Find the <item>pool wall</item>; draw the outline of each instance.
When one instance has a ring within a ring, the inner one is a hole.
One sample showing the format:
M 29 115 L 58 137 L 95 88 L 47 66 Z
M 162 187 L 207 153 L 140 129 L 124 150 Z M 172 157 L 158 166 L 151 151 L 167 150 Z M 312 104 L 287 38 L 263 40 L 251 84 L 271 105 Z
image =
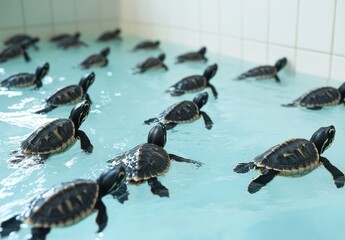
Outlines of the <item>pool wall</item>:
M 289 60 L 289 68 L 295 71 L 343 81 L 345 77 L 345 1 L 337 0 L 193 0 L 97 0 L 0 0 L 0 39 L 2 40 L 12 34 L 20 32 L 26 32 L 44 37 L 64 31 L 72 32 L 78 30 L 85 34 L 98 34 L 101 30 L 110 29 L 120 26 L 125 34 L 140 36 L 152 39 L 159 39 L 196 48 L 202 45 L 207 46 L 209 51 L 257 63 L 273 63 L 282 56 L 287 56 Z

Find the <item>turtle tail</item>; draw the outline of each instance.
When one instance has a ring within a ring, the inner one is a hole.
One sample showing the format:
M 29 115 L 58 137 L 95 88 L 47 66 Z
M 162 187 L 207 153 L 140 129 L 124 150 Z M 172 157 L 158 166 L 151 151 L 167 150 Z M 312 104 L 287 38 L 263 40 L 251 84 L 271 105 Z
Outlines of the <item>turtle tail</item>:
M 233 170 L 234 172 L 239 173 L 246 173 L 248 172 L 255 167 L 254 162 L 250 162 L 248 163 L 241 163 L 237 164 L 235 168 Z
M 19 221 L 20 217 L 19 215 L 15 215 L 8 219 L 2 222 L 1 221 L 0 228 L 1 226 L 1 231 L 0 233 L 1 237 L 5 237 L 9 235 L 10 233 L 15 231 L 16 232 L 20 230 L 20 226 L 22 223 L 22 222 L 20 219 Z

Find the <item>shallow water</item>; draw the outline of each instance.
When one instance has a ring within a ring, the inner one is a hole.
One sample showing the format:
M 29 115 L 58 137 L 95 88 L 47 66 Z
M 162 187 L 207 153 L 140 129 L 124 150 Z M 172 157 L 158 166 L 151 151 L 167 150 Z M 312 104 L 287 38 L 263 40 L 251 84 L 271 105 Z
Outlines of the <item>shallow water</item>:
M 155 116 L 172 104 L 183 99 L 191 100 L 197 94 L 187 94 L 180 97 L 173 97 L 163 92 L 170 86 L 185 76 L 203 73 L 208 64 L 218 63 L 218 73 L 211 81 L 219 91 L 218 99 L 214 99 L 209 89 L 209 102 L 202 108 L 213 119 L 214 125 L 210 131 L 205 128 L 202 119 L 191 124 L 179 125 L 168 133 L 167 152 L 200 161 L 205 164 L 200 168 L 184 163 L 172 162 L 169 172 L 158 179 L 170 190 L 170 198 L 162 198 L 152 195 L 147 184 L 129 186 L 130 198 L 123 206 L 109 196 L 104 198 L 109 218 L 108 227 L 100 234 L 96 234 L 95 214 L 74 226 L 51 230 L 48 239 L 135 239 L 277 239 L 305 238 L 312 239 L 342 239 L 342 222 L 344 209 L 345 189 L 336 189 L 330 174 L 322 167 L 301 178 L 291 178 L 277 177 L 258 193 L 252 195 L 246 192 L 248 182 L 258 174 L 254 171 L 243 175 L 234 173 L 232 169 L 239 162 L 248 162 L 272 146 L 293 137 L 309 138 L 319 127 L 333 124 L 337 131 L 334 143 L 323 155 L 339 168 L 345 170 L 342 145 L 345 137 L 345 127 L 343 123 L 345 112 L 342 106 L 313 111 L 295 108 L 282 108 L 280 104 L 289 102 L 312 88 L 327 85 L 338 87 L 340 82 L 290 72 L 284 68 L 279 74 L 282 81 L 279 85 L 272 80 L 259 80 L 233 81 L 234 76 L 256 65 L 250 63 L 208 53 L 209 63 L 174 64 L 174 57 L 192 49 L 163 42 L 161 48 L 167 57 L 166 61 L 169 71 L 160 70 L 139 75 L 131 75 L 131 68 L 150 56 L 158 56 L 159 51 L 147 51 L 132 53 L 128 51 L 141 39 L 126 36 L 124 41 L 115 43 L 93 43 L 93 38 L 86 39 L 90 47 L 77 49 L 61 50 L 49 43 L 41 42 L 39 51 L 29 50 L 32 61 L 26 64 L 21 58 L 0 65 L 0 75 L 1 79 L 18 72 L 34 72 L 37 66 L 48 61 L 52 67 L 40 90 L 0 89 L 0 128 L 2 132 L 0 139 L 0 220 L 19 211 L 34 195 L 58 183 L 78 178 L 96 179 L 107 166 L 107 160 L 145 141 L 152 126 L 142 124 L 144 120 Z M 95 149 L 90 156 L 82 152 L 78 142 L 67 152 L 50 157 L 44 165 L 27 168 L 10 165 L 11 151 L 18 149 L 22 140 L 43 123 L 54 118 L 67 118 L 72 107 L 60 107 L 45 115 L 32 114 L 44 106 L 42 101 L 58 89 L 70 84 L 77 84 L 82 76 L 90 71 L 74 67 L 89 55 L 98 52 L 107 45 L 111 47 L 108 67 L 91 69 L 96 73 L 96 80 L 88 91 L 93 102 L 91 113 L 80 128 L 90 137 Z M 30 231 L 26 228 L 10 237 L 21 240 Z

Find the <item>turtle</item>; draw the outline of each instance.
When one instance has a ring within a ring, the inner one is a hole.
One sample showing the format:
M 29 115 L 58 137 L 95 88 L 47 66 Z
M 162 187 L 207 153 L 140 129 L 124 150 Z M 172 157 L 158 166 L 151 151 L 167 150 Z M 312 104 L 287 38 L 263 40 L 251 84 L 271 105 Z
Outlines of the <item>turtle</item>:
M 284 58 L 279 59 L 275 64 L 274 66 L 267 65 L 261 66 L 251 69 L 244 73 L 238 76 L 235 80 L 242 80 L 244 79 L 254 77 L 252 78 L 260 79 L 275 78 L 276 82 L 280 82 L 280 79 L 277 74 L 287 63 L 287 58 L 284 57 Z
M 121 31 L 122 30 L 118 28 L 112 31 L 106 31 L 100 35 L 97 39 L 97 41 L 102 42 L 104 42 L 114 40 L 122 40 L 120 36 Z
M 102 232 L 107 225 L 108 219 L 106 207 L 102 200 L 103 196 L 115 194 L 120 187 L 125 183 L 126 172 L 124 167 L 119 166 L 103 172 L 96 181 L 89 179 L 85 179 L 81 178 L 57 184 L 39 194 L 28 203 L 21 213 L 16 214 L 4 221 L 0 222 L 1 230 L 0 237 L 6 237 L 12 232 L 18 232 L 21 228 L 20 224 L 25 223 L 32 226 L 30 239 L 35 240 L 45 240 L 47 235 L 53 228 L 70 226 L 81 221 L 93 213 L 97 211 L 96 221 L 98 228 L 97 233 Z
M 0 63 L 8 61 L 8 60 L 17 58 L 21 56 L 23 56 L 26 62 L 32 61 L 26 50 L 27 46 L 28 45 L 20 44 L 13 44 L 11 45 L 5 46 L 0 52 Z
M 168 68 L 163 62 L 165 58 L 165 54 L 163 53 L 156 58 L 152 57 L 147 58 L 144 62 L 137 64 L 137 65 L 134 69 L 134 74 L 141 73 L 143 73 L 149 70 L 164 68 L 167 72 L 168 70 Z
M 158 121 L 163 123 L 166 127 L 169 130 L 175 127 L 177 124 L 194 122 L 202 116 L 204 120 L 205 126 L 209 131 L 213 125 L 212 119 L 207 115 L 207 113 L 200 110 L 208 101 L 208 92 L 204 92 L 199 94 L 194 97 L 193 101 L 184 100 L 176 103 L 170 106 L 157 117 L 148 119 L 144 121 L 144 124 L 149 124 L 153 122 L 157 122 Z
M 133 48 L 132 52 L 133 51 L 142 50 L 153 50 L 159 48 L 160 42 L 161 41 L 143 41 L 139 43 Z
M 14 45 L 18 44 L 21 45 L 23 44 L 27 46 L 27 47 L 32 46 L 37 50 L 39 49 L 36 43 L 40 40 L 39 37 L 34 37 L 27 34 L 17 34 L 5 40 L 4 43 L 6 45 Z
M 287 107 L 296 107 L 298 106 L 313 110 L 318 110 L 326 106 L 332 106 L 345 103 L 344 99 L 345 97 L 345 83 L 343 83 L 338 89 L 333 87 L 322 87 L 314 89 L 303 95 L 295 100 L 291 103 L 287 104 L 283 104 L 282 106 Z
M 60 106 L 75 104 L 83 100 L 84 99 L 88 101 L 89 103 L 93 103 L 92 102 L 87 92 L 89 87 L 92 85 L 95 79 L 95 74 L 96 73 L 92 72 L 91 73 L 84 75 L 81 79 L 78 85 L 76 84 L 67 86 L 59 90 L 52 95 L 48 98 L 46 100 L 46 104 L 47 106 L 43 109 L 35 112 L 35 113 L 40 114 L 49 112 L 56 108 Z
M 195 52 L 190 52 L 180 55 L 176 57 L 176 63 L 182 63 L 188 61 L 203 61 L 207 62 L 208 60 L 205 56 L 206 51 L 207 49 L 206 47 L 202 47 L 199 51 Z
M 203 75 L 194 75 L 186 77 L 181 80 L 170 87 L 166 92 L 170 93 L 172 97 L 173 96 L 179 96 L 185 94 L 183 93 L 197 92 L 202 90 L 207 87 L 211 88 L 213 94 L 216 99 L 218 95 L 218 94 L 214 86 L 213 85 L 209 83 L 210 79 L 214 77 L 216 73 L 218 68 L 218 64 L 214 64 L 207 67 L 204 72 Z
M 248 193 L 254 193 L 258 191 L 272 180 L 276 175 L 292 177 L 297 177 L 304 176 L 323 164 L 333 177 L 335 184 L 337 188 L 343 188 L 345 180 L 343 172 L 331 164 L 329 160 L 321 155 L 327 148 L 331 146 L 335 136 L 335 128 L 332 124 L 331 126 L 319 128 L 312 136 L 310 140 L 299 138 L 293 138 L 272 147 L 259 156 L 255 157 L 253 161 L 248 163 L 240 163 L 233 169 L 237 173 L 246 173 L 252 169 L 256 169 L 260 171 L 260 175 L 251 182 L 248 187 Z
M 52 154 L 63 152 L 67 150 L 74 145 L 78 138 L 81 143 L 81 149 L 87 153 L 92 153 L 93 146 L 85 133 L 79 129 L 81 125 L 89 114 L 90 108 L 90 104 L 86 99 L 84 101 L 76 105 L 72 110 L 68 119 L 64 118 L 59 118 L 45 123 L 28 136 L 21 144 L 21 151 L 22 155 L 18 155 L 9 162 L 16 163 L 20 162 L 27 156 L 33 156 L 38 163 L 41 160 L 45 160 Z
M 80 64 L 81 68 L 86 69 L 97 66 L 104 67 L 108 65 L 108 61 L 107 56 L 108 56 L 110 52 L 110 48 L 109 47 L 105 47 L 107 48 L 102 49 L 100 53 L 98 54 L 93 54 L 88 57 L 81 63 Z
M 50 64 L 47 62 L 42 65 L 37 67 L 37 68 L 35 73 L 20 73 L 12 75 L 1 82 L 0 84 L 2 87 L 13 88 L 24 88 L 36 85 L 34 89 L 38 89 L 43 86 L 42 85 L 42 80 L 46 75 L 49 71 Z
M 157 177 L 165 174 L 169 169 L 171 160 L 176 160 L 174 161 L 196 164 L 197 167 L 201 167 L 202 163 L 194 160 L 184 158 L 176 155 L 167 153 L 164 147 L 167 140 L 167 131 L 165 125 L 161 123 L 159 123 L 149 131 L 148 136 L 147 143 L 140 144 L 120 155 L 108 161 L 112 164 L 113 167 L 122 166 L 126 167 L 126 179 L 128 184 L 138 185 L 146 181 L 151 188 L 152 193 L 161 197 L 169 197 L 169 191 L 165 186 L 161 184 Z M 126 196 L 127 187 L 125 187 L 118 191 L 118 195 Z M 118 197 L 118 201 L 122 202 Z
M 75 34 L 65 33 L 55 35 L 50 38 L 50 41 L 53 42 L 59 42 L 65 39 L 76 37 L 79 37 L 80 36 L 80 32 L 76 32 Z
M 80 33 L 76 33 L 75 35 L 69 36 L 66 37 L 59 41 L 58 42 L 58 48 L 67 49 L 72 47 L 89 46 L 86 43 L 80 40 L 79 41 L 80 35 Z

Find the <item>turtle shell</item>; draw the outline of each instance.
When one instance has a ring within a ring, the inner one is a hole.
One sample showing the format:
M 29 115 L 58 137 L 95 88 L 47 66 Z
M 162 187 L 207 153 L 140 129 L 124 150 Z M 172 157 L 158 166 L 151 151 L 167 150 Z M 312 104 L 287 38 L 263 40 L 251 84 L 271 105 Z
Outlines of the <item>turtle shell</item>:
M 21 46 L 19 45 L 9 45 L 0 52 L 0 58 L 5 59 L 14 58 L 19 56 L 23 54 L 23 50 Z
M 183 61 L 196 61 L 203 60 L 204 58 L 203 54 L 201 54 L 198 52 L 191 52 L 189 53 L 188 53 L 178 56 L 177 59 Z
M 207 81 L 205 77 L 200 75 L 194 75 L 185 78 L 181 80 L 172 86 L 171 86 L 169 90 L 173 92 L 173 91 L 180 92 L 196 92 L 201 90 L 205 88 L 207 83 Z
M 98 66 L 103 66 L 106 62 L 106 58 L 100 54 L 93 54 L 83 61 L 80 65 L 85 67 Z
M 159 68 L 162 66 L 162 61 L 157 58 L 149 57 L 151 58 L 149 58 L 145 61 L 137 66 L 140 69 L 146 69 L 144 70 Z
M 127 178 L 128 182 L 133 183 L 140 183 L 151 178 L 159 176 L 163 174 L 168 171 L 170 164 L 170 158 L 167 152 L 161 147 L 157 145 L 149 143 L 145 143 L 137 146 L 120 156 L 115 158 L 113 165 L 116 165 L 121 163 L 125 165 L 127 172 Z
M 50 154 L 65 151 L 70 147 L 76 142 L 75 133 L 75 128 L 74 124 L 71 120 L 67 119 L 57 119 L 50 122 L 46 123 L 40 127 L 30 135 L 27 139 L 23 141 L 21 145 L 22 153 L 26 155 L 39 155 Z
M 84 97 L 84 93 L 83 88 L 79 85 L 71 85 L 63 88 L 59 90 L 47 99 L 46 102 L 51 105 L 56 106 L 68 105 L 77 103 L 81 101 Z
M 299 106 L 310 108 L 315 107 L 319 107 L 335 105 L 339 104 L 339 103 L 341 99 L 341 94 L 338 89 L 331 87 L 322 87 L 310 91 L 294 101 L 294 104 L 301 105 Z
M 21 73 L 13 75 L 6 79 L 1 82 L 1 86 L 8 87 L 24 88 L 29 87 L 35 85 L 36 79 L 37 79 L 35 74 L 27 73 Z
M 20 34 L 13 36 L 8 39 L 3 43 L 6 45 L 15 44 L 19 44 L 23 42 L 32 40 L 33 38 L 30 36 L 26 34 Z
M 276 67 L 268 65 L 266 66 L 260 66 L 252 69 L 248 71 L 243 75 L 246 75 L 248 77 L 254 77 L 257 79 L 262 79 L 274 77 L 276 75 L 277 71 Z
M 44 192 L 32 200 L 28 206 L 24 210 L 22 214 L 23 221 L 36 227 L 41 228 L 59 227 L 68 226 L 78 222 L 87 216 L 94 212 L 94 208 L 99 196 L 99 187 L 97 183 L 93 181 L 84 179 L 78 179 L 73 181 L 62 183 Z
M 176 103 L 168 108 L 163 112 L 162 112 L 158 118 L 162 123 L 172 122 L 177 123 L 185 123 L 192 122 L 200 118 L 200 115 L 198 106 L 192 101 L 185 101 L 187 100 Z
M 279 175 L 288 176 L 302 176 L 310 172 L 319 166 L 320 164 L 318 151 L 314 143 L 308 140 L 299 138 L 294 138 L 286 141 L 281 144 L 274 146 L 262 154 L 258 156 L 254 159 L 254 163 L 258 169 L 272 169 L 278 171 Z

